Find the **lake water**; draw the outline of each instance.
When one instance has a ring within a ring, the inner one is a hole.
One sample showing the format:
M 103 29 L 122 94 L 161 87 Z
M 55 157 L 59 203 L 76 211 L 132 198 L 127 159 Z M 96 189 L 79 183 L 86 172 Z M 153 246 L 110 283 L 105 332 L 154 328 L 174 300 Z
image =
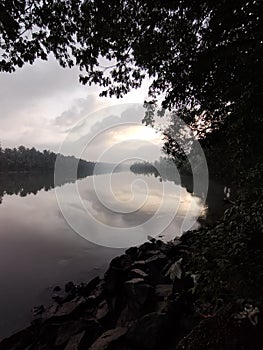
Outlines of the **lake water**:
M 104 272 L 110 260 L 123 252 L 125 247 L 140 243 L 147 240 L 147 235 L 160 236 L 167 240 L 180 234 L 183 221 L 190 225 L 200 213 L 205 214 L 206 206 L 200 198 L 194 196 L 183 187 L 176 185 L 171 181 L 162 182 L 153 176 L 137 175 L 128 171 L 111 174 L 103 174 L 80 179 L 73 183 L 61 183 L 61 187 L 53 188 L 53 175 L 19 175 L 11 174 L 6 177 L 0 177 L 0 279 L 1 283 L 0 294 L 0 339 L 27 325 L 32 317 L 31 310 L 35 305 L 51 303 L 51 292 L 56 285 L 63 285 L 68 281 L 87 281 L 93 277 Z M 217 193 L 222 193 L 220 185 Z

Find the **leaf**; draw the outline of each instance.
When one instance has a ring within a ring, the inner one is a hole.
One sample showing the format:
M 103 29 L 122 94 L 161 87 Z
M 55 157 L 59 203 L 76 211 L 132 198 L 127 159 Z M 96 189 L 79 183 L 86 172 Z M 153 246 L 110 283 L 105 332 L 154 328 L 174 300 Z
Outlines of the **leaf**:
M 166 274 L 167 277 L 168 275 L 173 282 L 177 276 L 178 279 L 181 279 L 182 275 L 182 270 L 181 266 L 182 258 L 181 258 L 178 260 L 173 264 L 171 266 Z

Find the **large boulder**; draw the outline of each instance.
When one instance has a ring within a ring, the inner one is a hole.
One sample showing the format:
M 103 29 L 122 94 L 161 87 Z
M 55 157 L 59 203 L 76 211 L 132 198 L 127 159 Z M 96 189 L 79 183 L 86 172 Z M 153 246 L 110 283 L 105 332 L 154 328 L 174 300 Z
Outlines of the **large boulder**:
M 92 345 L 89 349 L 90 350 L 109 350 L 109 349 L 113 350 L 114 348 L 114 343 L 115 343 L 119 340 L 126 334 L 127 330 L 127 328 L 121 327 L 117 327 L 119 328 L 112 329 L 107 331 L 100 336 Z
M 149 275 L 142 270 L 137 268 L 132 269 L 129 273 L 129 277 L 132 278 L 138 278 L 147 279 L 148 276 Z
M 98 276 L 94 278 L 87 283 L 83 283 L 79 286 L 78 287 L 78 294 L 83 296 L 86 297 L 90 296 L 93 292 L 99 285 L 101 282 L 101 280 L 99 276 Z
M 145 280 L 141 278 L 134 278 L 130 280 L 125 282 L 125 292 L 127 297 L 129 301 L 134 301 L 140 305 L 144 305 L 147 300 L 152 292 L 153 292 L 153 287 L 151 286 L 147 283 L 145 283 Z
M 104 284 L 105 289 L 108 294 L 112 295 L 118 292 L 120 287 L 128 276 L 128 272 L 131 267 L 132 263 L 132 258 L 128 255 L 124 254 L 120 256 L 115 258 L 111 261 L 110 266 L 106 273 L 105 274 L 104 278 L 105 286 Z
M 146 350 L 158 350 L 163 349 L 167 350 L 170 349 L 171 339 L 171 331 L 170 329 L 167 314 L 163 313 L 154 312 L 149 314 L 145 315 L 139 319 L 133 327 L 131 327 L 127 334 L 127 340 L 135 349 Z
M 96 311 L 96 319 L 100 321 L 103 321 L 109 314 L 109 306 L 106 300 L 102 300 L 102 301 L 99 305 Z
M 165 278 L 162 274 L 161 272 L 164 267 L 167 263 L 167 256 L 161 252 L 159 250 L 159 252 L 144 261 L 147 267 L 147 270 L 146 270 L 149 275 L 149 282 L 153 284 L 165 283 Z
M 70 338 L 75 335 L 81 333 L 85 330 L 86 327 L 86 323 L 81 320 L 74 320 L 72 321 L 66 322 L 61 324 L 61 325 L 58 329 L 55 344 L 56 347 L 60 347 L 64 346 L 68 343 Z
M 81 341 L 84 336 L 85 331 L 84 333 L 84 331 L 78 334 L 73 335 L 68 342 L 68 343 L 65 348 L 65 350 L 79 350 L 79 346 Z
M 130 256 L 132 260 L 135 260 L 137 258 L 138 252 L 138 248 L 136 247 L 132 247 L 128 248 L 125 252 L 125 254 Z
M 61 305 L 52 305 L 50 308 L 46 309 L 46 311 L 43 316 L 43 320 L 51 322 L 55 319 L 60 320 L 60 321 L 69 319 L 73 314 L 76 315 L 81 314 L 81 312 L 85 309 L 87 305 L 87 301 L 85 298 L 81 297 L 76 297 L 70 301 L 66 302 Z
M 124 287 L 124 293 L 126 297 L 127 302 L 125 307 L 122 311 L 118 320 L 119 324 L 124 325 L 129 325 L 131 321 L 135 320 L 143 314 L 154 310 L 154 300 L 153 298 L 154 294 L 154 290 L 152 286 L 145 282 L 145 280 L 141 278 L 135 278 L 125 282 Z
M 155 294 L 158 300 L 166 300 L 172 295 L 173 289 L 173 285 L 171 284 L 159 284 L 155 286 Z
M 27 328 L 17 333 L 16 333 L 8 338 L 4 339 L 0 344 L 0 350 L 20 350 L 27 349 L 32 343 L 37 338 L 38 334 L 36 331 L 35 327 L 31 326 Z

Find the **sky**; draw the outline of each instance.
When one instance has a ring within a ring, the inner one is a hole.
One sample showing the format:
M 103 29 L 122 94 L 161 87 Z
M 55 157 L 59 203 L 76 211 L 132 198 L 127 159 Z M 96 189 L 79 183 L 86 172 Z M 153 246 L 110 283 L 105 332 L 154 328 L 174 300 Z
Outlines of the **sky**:
M 142 88 L 132 91 L 122 99 L 99 97 L 100 88 L 96 86 L 84 86 L 78 82 L 78 68 L 67 69 L 61 68 L 54 58 L 50 57 L 48 61 L 36 60 L 33 65 L 27 65 L 13 73 L 1 73 L 0 86 L 0 139 L 2 147 L 17 147 L 22 144 L 27 147 L 34 147 L 39 150 L 48 149 L 57 152 L 79 156 L 80 152 L 84 159 L 96 160 L 101 157 L 105 161 L 122 159 L 124 154 L 128 157 L 137 157 L 154 159 L 158 156 L 162 138 L 151 128 L 142 126 L 141 121 L 144 112 L 142 106 L 143 102 L 147 96 L 149 82 L 145 81 Z

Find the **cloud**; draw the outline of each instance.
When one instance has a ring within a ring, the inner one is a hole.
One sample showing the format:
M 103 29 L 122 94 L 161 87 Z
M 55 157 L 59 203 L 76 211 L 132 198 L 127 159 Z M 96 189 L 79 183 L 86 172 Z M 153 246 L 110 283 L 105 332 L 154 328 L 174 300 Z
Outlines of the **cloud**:
M 109 162 L 118 162 L 125 158 L 129 159 L 139 158 L 147 160 L 154 160 L 160 156 L 161 140 L 160 135 L 155 134 L 151 128 L 143 126 L 141 121 L 144 114 L 144 110 L 142 106 L 133 104 L 122 104 L 124 105 L 110 106 L 100 110 L 95 113 L 89 115 L 69 131 L 65 141 L 61 149 L 61 153 L 66 154 L 72 154 L 90 160 L 97 160 Z M 73 114 L 65 114 L 63 118 L 72 120 Z M 79 111 L 75 115 L 79 116 Z
M 35 147 L 40 149 L 47 148 L 56 151 L 69 132 L 73 135 L 75 141 L 89 134 L 94 135 L 104 128 L 131 121 L 136 121 L 140 123 L 144 112 L 138 113 L 139 109 L 135 109 L 127 104 L 122 107 L 117 107 L 119 111 L 116 116 L 116 105 L 122 102 L 138 102 L 142 103 L 146 94 L 147 84 L 143 86 L 141 90 L 131 91 L 122 101 L 115 98 L 99 98 L 100 87 L 94 86 L 84 86 L 80 84 L 78 78 L 79 72 L 77 68 L 67 69 L 61 68 L 54 57 L 50 56 L 48 61 L 37 60 L 33 65 L 27 65 L 13 73 L 1 73 L 0 86 L 0 140 L 3 147 L 13 147 L 23 144 L 28 147 Z M 74 147 L 72 140 L 68 140 L 68 149 L 67 153 L 74 154 Z M 71 128 L 77 124 L 77 128 Z
M 49 61 L 45 62 L 37 60 L 34 65 L 26 65 L 22 68 L 11 74 L 7 73 L 1 73 L 0 86 L 0 138 L 4 147 L 16 146 L 22 143 L 29 147 L 33 145 L 37 147 L 46 144 L 46 148 L 51 143 L 61 142 L 60 130 L 59 126 L 53 123 L 54 118 L 61 114 L 66 110 L 72 107 L 76 100 L 85 100 L 87 95 L 86 87 L 82 86 L 78 81 L 78 71 L 76 68 L 72 69 L 64 69 L 60 67 L 54 58 L 50 57 Z M 91 88 L 88 95 L 93 95 L 97 88 Z
M 97 101 L 95 95 L 89 95 L 85 98 L 81 98 L 74 100 L 72 106 L 68 109 L 62 112 L 59 116 L 55 118 L 54 123 L 54 124 L 62 127 L 62 128 L 71 126 L 93 111 L 94 111 L 97 105 Z

